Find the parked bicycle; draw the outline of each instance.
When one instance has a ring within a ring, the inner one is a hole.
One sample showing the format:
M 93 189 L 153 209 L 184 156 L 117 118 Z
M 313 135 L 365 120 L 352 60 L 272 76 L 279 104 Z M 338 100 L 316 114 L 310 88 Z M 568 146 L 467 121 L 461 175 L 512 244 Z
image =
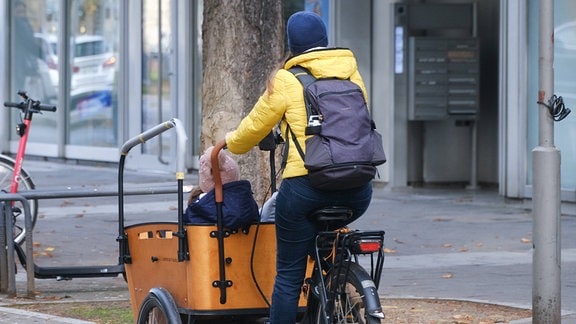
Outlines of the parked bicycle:
M 40 102 L 29 97 L 25 91 L 19 91 L 18 94 L 24 101 L 18 103 L 14 102 L 4 102 L 4 106 L 8 108 L 15 108 L 20 110 L 20 120 L 16 127 L 16 133 L 20 138 L 17 152 L 14 159 L 5 155 L 0 155 L 0 190 L 4 192 L 13 193 L 17 193 L 19 189 L 31 190 L 35 189 L 35 184 L 29 173 L 22 166 L 24 160 L 27 142 L 32 122 L 33 115 L 44 111 L 55 112 L 56 106 L 44 105 Z M 13 208 L 14 236 L 14 242 L 20 244 L 24 241 L 25 235 L 24 217 L 23 208 L 20 202 L 14 202 Z M 38 213 L 38 201 L 34 199 L 29 201 L 32 223 L 33 228 L 35 225 Z

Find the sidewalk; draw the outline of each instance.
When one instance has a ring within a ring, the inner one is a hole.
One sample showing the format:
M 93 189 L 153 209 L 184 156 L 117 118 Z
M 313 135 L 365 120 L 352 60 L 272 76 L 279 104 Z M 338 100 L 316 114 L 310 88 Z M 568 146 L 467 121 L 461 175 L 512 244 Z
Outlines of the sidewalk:
M 0 307 L 0 315 L 3 323 L 21 324 L 44 323 L 58 323 L 79 324 L 83 324 L 94 323 L 91 322 L 74 319 L 33 312 L 7 307 Z
M 530 203 L 506 200 L 494 190 L 475 190 L 436 188 L 407 188 L 395 190 L 375 188 L 373 201 L 367 213 L 354 224 L 358 228 L 384 228 L 386 232 L 386 246 L 392 251 L 387 255 L 380 291 L 381 297 L 438 298 L 477 301 L 527 308 L 531 308 L 531 234 Z M 34 241 L 47 248 L 55 248 L 50 257 L 38 256 L 36 262 L 43 266 L 102 264 L 115 264 L 117 260 L 117 225 L 114 221 L 118 204 L 116 197 L 94 199 L 42 200 L 40 204 L 40 216 L 34 232 Z M 113 166 L 100 166 L 30 160 L 25 162 L 25 168 L 33 177 L 39 190 L 117 190 L 117 169 Z M 50 279 L 36 279 L 37 300 L 59 300 L 63 302 L 129 300 L 127 286 L 122 277 L 112 278 L 90 278 L 61 281 Z M 576 244 L 573 239 L 576 232 L 576 216 L 563 216 L 562 221 L 562 295 L 563 323 L 576 323 Z M 143 197 L 131 197 L 125 201 L 126 219 L 132 220 L 138 217 L 172 217 L 176 204 L 175 195 L 161 195 L 154 199 Z M 1 307 L 22 301 L 0 296 L 0 318 L 13 323 L 87 323 L 80 321 Z M 176 185 L 175 174 L 126 170 L 124 180 L 126 188 L 143 188 Z M 18 296 L 25 293 L 26 273 L 19 268 L 17 276 Z M 197 184 L 196 175 L 186 174 L 185 184 Z M 531 323 L 531 318 L 514 323 Z M 451 273 L 451 279 L 442 278 L 445 273 Z M 98 244 L 89 243 L 90 238 L 97 240 Z

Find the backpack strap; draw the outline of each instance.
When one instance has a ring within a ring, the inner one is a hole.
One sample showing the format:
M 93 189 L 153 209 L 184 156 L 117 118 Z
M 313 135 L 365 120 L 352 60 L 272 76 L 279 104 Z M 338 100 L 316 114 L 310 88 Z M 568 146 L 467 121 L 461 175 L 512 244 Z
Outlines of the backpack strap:
M 312 112 L 313 108 L 311 104 L 310 104 L 306 95 L 306 91 L 307 87 L 317 80 L 310 72 L 309 70 L 301 66 L 297 65 L 298 66 L 294 66 L 287 71 L 291 72 L 297 78 L 302 85 L 304 90 L 303 94 L 304 96 L 304 100 L 307 113 L 307 121 L 310 116 L 318 114 L 317 111 Z
M 287 131 L 289 131 L 293 140 L 297 150 L 302 159 L 303 161 L 305 156 L 305 155 L 303 150 L 298 141 L 295 135 L 289 126 L 288 124 L 287 126 Z
M 287 163 L 288 152 L 289 150 L 289 144 L 290 138 L 291 136 L 295 144 L 297 150 L 303 161 L 305 156 L 303 150 L 298 141 L 295 135 L 292 131 L 289 125 L 287 124 L 286 128 L 285 141 L 286 141 L 283 148 L 282 153 L 281 169 L 284 169 Z M 290 133 L 290 136 L 287 134 Z
M 302 84 L 304 88 L 307 88 L 310 84 L 316 80 L 316 78 L 311 74 L 309 70 L 301 66 L 297 65 L 292 67 L 287 71 L 289 71 L 296 76 L 295 77 L 302 83 Z
M 298 80 L 302 85 L 304 90 L 303 94 L 307 116 L 307 122 L 312 114 L 312 107 L 309 103 L 306 94 L 306 90 L 309 85 L 316 81 L 316 78 L 311 74 L 309 70 L 301 66 L 297 65 L 292 67 L 288 71 L 292 73 Z M 305 156 L 304 152 L 295 135 L 291 129 L 289 124 L 287 124 L 285 137 L 286 141 L 285 146 L 282 153 L 282 157 L 281 168 L 286 167 L 289 145 L 290 136 L 291 137 L 299 154 L 303 161 Z

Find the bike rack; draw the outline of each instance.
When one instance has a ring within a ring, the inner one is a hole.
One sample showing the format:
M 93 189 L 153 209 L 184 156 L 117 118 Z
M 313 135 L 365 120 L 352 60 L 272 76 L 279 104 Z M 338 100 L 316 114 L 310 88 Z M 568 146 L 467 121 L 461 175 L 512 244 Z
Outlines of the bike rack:
M 5 202 L 14 201 L 20 201 L 23 205 L 25 216 L 25 226 L 26 230 L 25 237 L 25 241 L 32 242 L 32 223 L 29 203 L 26 198 L 19 194 L 1 194 L 0 199 L 3 203 L 2 214 L 0 218 L 0 229 L 2 242 L 6 247 L 6 252 L 1 254 L 3 258 L 0 262 L 1 270 L 7 272 L 7 276 L 2 274 L 2 288 L 6 288 L 7 293 L 11 297 L 16 297 L 16 289 L 15 270 L 14 266 L 15 262 L 14 254 L 15 248 L 15 244 L 13 240 L 12 208 L 11 204 Z M 27 265 L 26 269 L 27 273 L 33 272 L 33 244 L 26 244 L 27 255 Z M 34 298 L 34 277 L 27 276 L 27 297 Z
M 27 281 L 27 297 L 34 298 L 35 287 L 34 278 L 45 279 L 53 278 L 62 279 L 97 277 L 112 277 L 124 272 L 124 263 L 130 262 L 130 256 L 127 250 L 126 238 L 124 234 L 124 195 L 178 194 L 178 216 L 179 230 L 176 234 L 179 238 L 179 261 L 184 261 L 188 255 L 188 250 L 182 218 L 183 210 L 183 190 L 185 147 L 186 135 L 180 121 L 174 118 L 158 125 L 128 140 L 121 148 L 121 155 L 118 174 L 118 190 L 98 191 L 91 190 L 65 191 L 24 191 L 16 194 L 0 193 L 0 203 L 3 205 L 0 212 L 0 244 L 6 245 L 6 253 L 0 251 L 0 290 L 5 289 L 10 296 L 16 296 L 15 263 L 14 252 L 18 254 L 19 259 L 26 269 Z M 117 265 L 93 266 L 41 267 L 34 264 L 33 255 L 33 243 L 26 244 L 26 252 L 13 242 L 12 204 L 5 202 L 21 201 L 24 208 L 24 214 L 25 242 L 33 242 L 32 218 L 28 199 L 54 199 L 104 197 L 118 197 L 118 230 L 119 256 Z M 178 141 L 178 152 L 176 167 L 177 188 L 148 188 L 136 190 L 125 190 L 123 184 L 124 161 L 130 149 L 174 127 L 177 131 Z M 7 283 L 2 280 L 6 277 Z
M 33 258 L 33 244 L 26 244 L 25 252 L 21 247 L 15 245 L 11 238 L 13 230 L 11 204 L 6 202 L 18 201 L 22 203 L 24 211 L 25 242 L 33 242 L 31 215 L 29 200 L 81 198 L 102 197 L 118 197 L 118 191 L 112 190 L 77 190 L 73 192 L 69 190 L 55 190 L 43 191 L 36 190 L 32 191 L 23 191 L 16 194 L 0 193 L 0 201 L 4 205 L 0 213 L 0 242 L 6 246 L 6 253 L 0 253 L 0 290 L 6 291 L 9 296 L 16 296 L 15 279 L 15 271 L 13 266 L 7 266 L 16 263 L 15 255 L 25 267 L 27 276 L 27 297 L 33 298 L 35 289 L 34 279 L 48 279 L 102 277 L 116 276 L 124 271 L 123 264 L 100 266 L 41 267 L 35 264 Z M 147 188 L 125 191 L 124 195 L 178 194 L 178 189 L 171 188 Z

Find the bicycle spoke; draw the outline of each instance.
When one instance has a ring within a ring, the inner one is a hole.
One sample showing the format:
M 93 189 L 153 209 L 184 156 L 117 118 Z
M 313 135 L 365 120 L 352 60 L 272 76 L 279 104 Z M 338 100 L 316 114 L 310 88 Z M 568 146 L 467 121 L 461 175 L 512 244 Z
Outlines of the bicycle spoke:
M 10 179 L 11 175 L 8 173 L 0 173 L 1 175 L 0 180 L 0 184 L 3 184 L 1 190 L 2 188 L 2 191 L 8 192 L 10 188 Z
M 365 314 L 365 310 L 363 302 L 363 297 L 351 284 L 347 284 L 346 288 L 347 294 L 346 294 L 349 313 L 352 313 L 352 318 L 364 319 Z M 346 314 L 349 316 L 351 314 Z
M 358 283 L 356 279 L 349 281 L 350 278 L 343 275 L 337 280 L 341 281 L 337 284 L 340 287 L 331 293 L 332 297 L 329 298 L 332 302 L 331 310 L 328 310 L 332 317 L 331 323 L 344 324 L 361 324 L 374 323 L 379 320 L 371 318 L 366 312 L 365 296 L 362 290 L 357 287 Z

